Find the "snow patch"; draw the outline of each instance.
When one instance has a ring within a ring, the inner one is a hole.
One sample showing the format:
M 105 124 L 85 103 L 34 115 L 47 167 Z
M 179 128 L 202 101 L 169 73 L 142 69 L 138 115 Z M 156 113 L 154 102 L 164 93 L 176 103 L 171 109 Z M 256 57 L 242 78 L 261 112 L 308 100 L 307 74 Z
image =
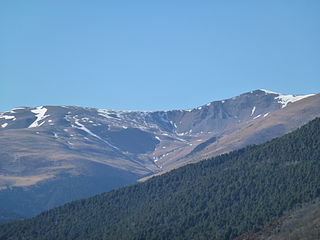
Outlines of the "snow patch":
M 265 117 L 269 115 L 269 112 L 265 114 L 262 116 Z
M 254 106 L 251 112 L 251 115 L 249 116 L 253 116 L 254 113 L 256 109 L 256 107 Z
M 254 119 L 256 119 L 260 117 L 261 115 L 260 113 L 259 115 L 253 118 Z
M 15 116 L 1 115 L 0 114 L 0 118 L 4 118 L 6 120 L 11 120 L 15 121 L 16 120 Z
M 97 114 L 106 118 L 120 120 L 121 118 L 121 113 L 123 112 L 119 111 L 111 111 L 104 109 L 98 109 L 97 112 L 99 113 Z
M 188 141 L 181 138 L 176 137 L 175 139 L 182 142 L 186 142 Z
M 34 112 L 37 119 L 27 128 L 31 128 L 38 127 L 44 124 L 44 122 L 43 122 L 39 124 L 39 122 L 43 120 L 50 115 L 45 115 L 45 114 L 47 111 L 47 109 L 42 106 L 40 106 L 33 110 L 30 111 L 32 112 L 33 114 Z
M 76 128 L 82 130 L 86 132 L 90 135 L 102 141 L 108 145 L 109 146 L 118 150 L 120 150 L 117 147 L 111 144 L 107 141 L 103 139 L 99 136 L 95 134 L 88 129 L 82 124 L 80 123 L 78 119 L 74 117 L 75 121 L 75 124 L 78 126 L 73 125 L 71 126 Z
M 38 124 L 38 127 L 42 126 L 45 122 L 44 120 L 42 123 Z
M 154 137 L 158 140 L 161 141 L 159 137 L 157 136 Z
M 268 90 L 264 89 L 258 89 L 261 91 L 265 92 L 267 94 L 273 94 L 282 95 L 279 93 Z
M 170 121 L 170 124 L 175 128 L 177 128 L 177 125 L 172 121 Z
M 188 134 L 188 132 L 184 132 L 182 133 L 177 133 L 178 136 L 183 136 L 187 134 Z
M 282 106 L 282 108 L 286 107 L 289 103 L 292 103 L 303 99 L 314 95 L 316 94 L 311 94 L 307 95 L 280 95 L 274 99 L 278 100 L 278 104 L 279 102 Z
M 9 111 L 11 113 L 16 113 L 16 110 L 22 110 L 26 108 L 14 108 Z
M 0 126 L 3 128 L 4 128 L 8 126 L 8 123 L 5 123 Z

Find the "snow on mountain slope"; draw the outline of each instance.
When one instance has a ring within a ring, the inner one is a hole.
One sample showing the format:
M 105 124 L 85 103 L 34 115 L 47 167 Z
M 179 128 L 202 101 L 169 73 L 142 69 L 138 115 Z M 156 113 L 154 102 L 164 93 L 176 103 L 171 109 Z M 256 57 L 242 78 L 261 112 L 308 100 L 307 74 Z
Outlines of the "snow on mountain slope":
M 310 94 L 308 95 L 279 95 L 279 96 L 275 98 L 278 99 L 280 104 L 282 104 L 282 108 L 286 107 L 289 103 L 292 103 L 303 99 L 314 95 L 316 94 Z
M 265 94 L 271 94 L 276 95 L 278 96 L 274 98 L 278 100 L 278 101 L 282 106 L 282 108 L 286 107 L 289 103 L 293 103 L 300 100 L 310 97 L 316 94 L 300 95 L 286 95 L 263 89 L 261 89 L 259 90 L 265 92 Z
M 47 111 L 47 109 L 42 106 L 40 106 L 30 112 L 35 113 L 36 119 L 28 128 L 38 127 L 42 125 L 43 123 L 44 125 L 44 119 L 50 115 L 45 115 L 45 114 Z M 42 123 L 38 123 L 41 121 L 43 121 Z

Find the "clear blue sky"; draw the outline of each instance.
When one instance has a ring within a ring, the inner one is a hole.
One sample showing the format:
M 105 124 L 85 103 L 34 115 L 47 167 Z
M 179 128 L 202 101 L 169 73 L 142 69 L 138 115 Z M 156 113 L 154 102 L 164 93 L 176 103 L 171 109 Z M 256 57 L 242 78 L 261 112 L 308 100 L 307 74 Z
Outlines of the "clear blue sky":
M 18 106 L 61 105 L 74 105 L 112 109 L 135 110 L 152 110 L 185 109 L 199 106 L 211 101 L 227 98 L 252 90 L 262 88 L 284 93 L 303 94 L 319 92 L 320 78 L 320 0 L 313 0 L 224 1 L 213 1 L 163 0 L 159 1 L 89 0 L 60 0 L 49 1 L 45 0 L 31 1 L 1 0 L 0 8 L 0 112 Z

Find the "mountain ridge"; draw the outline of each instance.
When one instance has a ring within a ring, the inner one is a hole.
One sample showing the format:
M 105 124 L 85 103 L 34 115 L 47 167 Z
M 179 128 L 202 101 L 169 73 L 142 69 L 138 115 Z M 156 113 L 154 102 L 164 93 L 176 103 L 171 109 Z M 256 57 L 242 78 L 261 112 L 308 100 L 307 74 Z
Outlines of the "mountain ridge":
M 191 108 L 182 109 L 176 108 L 177 109 L 157 110 L 125 110 L 113 109 L 109 109 L 98 107 L 83 106 L 75 105 L 41 105 L 32 107 L 30 106 L 19 106 L 9 109 L 5 111 L 2 111 L 2 113 L 13 111 L 16 109 L 35 108 L 42 106 L 45 106 L 58 107 L 58 106 L 67 108 L 70 107 L 76 107 L 87 109 L 100 109 L 109 111 L 120 112 L 141 112 L 148 113 L 159 112 L 180 111 L 190 111 L 201 108 L 202 107 L 207 106 L 215 102 L 220 102 L 224 101 L 241 96 L 246 94 L 251 93 L 258 91 L 264 92 L 267 94 L 271 94 L 278 95 L 279 97 L 279 103 L 281 102 L 285 102 L 286 100 L 291 103 L 316 94 L 317 93 L 301 94 L 285 94 L 278 92 L 273 91 L 266 89 L 260 88 L 262 89 L 257 89 L 240 94 L 229 98 L 225 98 L 211 101 L 205 104 Z

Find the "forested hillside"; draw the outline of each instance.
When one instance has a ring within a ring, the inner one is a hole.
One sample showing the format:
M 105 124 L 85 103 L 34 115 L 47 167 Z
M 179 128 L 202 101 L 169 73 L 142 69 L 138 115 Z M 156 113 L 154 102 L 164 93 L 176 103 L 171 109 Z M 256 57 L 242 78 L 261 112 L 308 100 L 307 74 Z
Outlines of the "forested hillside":
M 265 225 L 261 231 L 254 233 L 246 233 L 233 240 L 288 240 L 286 239 L 295 240 L 313 240 L 320 239 L 320 199 L 316 200 L 308 203 L 298 207 L 296 210 L 293 210 L 287 213 L 282 217 L 271 222 Z
M 146 182 L 112 191 L 87 199 L 72 202 L 60 207 L 43 213 L 33 218 L 0 226 L 0 239 L 135 239 L 232 239 L 245 233 L 259 231 L 263 225 L 281 216 L 286 212 L 297 207 L 302 203 L 308 202 L 320 196 L 320 119 L 315 119 L 308 124 L 293 132 L 282 137 L 261 145 L 249 147 L 177 169 L 161 176 L 153 178 Z

